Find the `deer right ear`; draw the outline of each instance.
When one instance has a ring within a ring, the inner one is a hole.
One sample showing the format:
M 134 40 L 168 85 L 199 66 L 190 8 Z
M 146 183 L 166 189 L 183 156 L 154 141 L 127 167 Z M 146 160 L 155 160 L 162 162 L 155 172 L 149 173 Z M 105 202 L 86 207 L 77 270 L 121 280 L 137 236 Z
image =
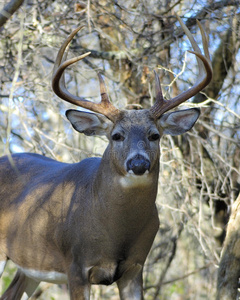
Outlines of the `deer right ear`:
M 81 111 L 75 110 L 67 110 L 66 112 L 66 116 L 67 118 L 70 122 L 75 130 L 88 136 L 99 135 L 103 135 L 107 136 L 113 125 L 113 123 L 107 118 L 103 115 L 90 112 Z

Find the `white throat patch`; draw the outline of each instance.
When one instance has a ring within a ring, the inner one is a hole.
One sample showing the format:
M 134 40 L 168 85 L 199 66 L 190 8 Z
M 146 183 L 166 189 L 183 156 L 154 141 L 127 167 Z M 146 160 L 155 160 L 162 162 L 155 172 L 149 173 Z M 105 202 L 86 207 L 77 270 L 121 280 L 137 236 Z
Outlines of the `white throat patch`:
M 134 171 L 129 171 L 126 175 L 121 177 L 119 182 L 122 187 L 126 188 L 130 188 L 140 186 L 147 185 L 150 183 L 151 179 L 151 178 L 149 175 L 149 171 L 147 171 L 142 175 L 136 175 L 132 172 Z

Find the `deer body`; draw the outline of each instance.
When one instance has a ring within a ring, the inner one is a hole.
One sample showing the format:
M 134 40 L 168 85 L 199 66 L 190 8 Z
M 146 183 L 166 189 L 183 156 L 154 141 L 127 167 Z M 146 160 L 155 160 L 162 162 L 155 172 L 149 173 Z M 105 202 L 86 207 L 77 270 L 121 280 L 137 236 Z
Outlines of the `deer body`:
M 12 156 L 14 169 L 10 163 L 8 157 L 4 157 L 0 161 L 4 175 L 0 170 L 0 178 L 5 177 L 4 188 L 0 193 L 1 205 L 0 230 L 8 232 L 7 237 L 1 232 L 1 248 L 6 255 L 21 268 L 24 273 L 34 279 L 57 282 L 65 281 L 71 268 L 83 276 L 78 284 L 88 290 L 90 284 L 110 284 L 118 279 L 125 273 L 131 272 L 140 277 L 144 262 L 149 251 L 158 228 L 158 216 L 155 204 L 157 189 L 159 166 L 159 141 L 147 142 L 146 134 L 150 129 L 149 122 L 144 125 L 143 111 L 131 112 L 135 117 L 133 130 L 128 132 L 129 138 L 133 140 L 131 146 L 124 150 L 125 156 L 113 147 L 119 147 L 119 141 L 115 146 L 109 145 L 102 158 L 90 158 L 76 164 L 65 164 L 34 154 L 17 154 Z M 131 157 L 139 154 L 149 156 L 145 148 L 147 143 L 154 143 L 152 147 L 147 147 L 152 159 L 149 174 L 143 175 L 143 180 L 136 175 L 127 173 L 124 166 Z M 128 131 L 131 126 L 129 116 L 126 120 L 122 119 L 121 123 L 127 123 Z M 14 180 L 15 190 L 9 199 L 9 192 Z M 124 183 L 127 176 L 132 177 L 128 186 Z M 142 124 L 137 124 L 136 113 L 139 114 L 139 119 Z M 138 136 L 132 139 L 133 134 Z M 136 148 L 139 143 L 140 149 Z M 52 278 L 53 274 L 57 277 Z
M 3 210 L 0 219 L 1 229 L 8 232 L 6 238 L 1 231 L 1 249 L 11 260 L 24 269 L 25 273 L 38 280 L 38 276 L 46 277 L 41 280 L 57 282 L 66 281 L 67 278 L 57 276 L 59 274 L 66 274 L 70 271 L 70 267 L 76 259 L 76 268 L 83 273 L 86 282 L 91 272 L 90 283 L 101 283 L 110 284 L 119 278 L 124 269 L 135 264 L 143 264 L 158 228 L 158 219 L 155 206 L 155 200 L 150 191 L 151 186 L 129 188 L 131 197 L 129 201 L 129 192 L 117 184 L 118 178 L 104 182 L 98 179 L 106 180 L 102 174 L 100 159 L 96 158 L 85 160 L 77 164 L 71 165 L 61 163 L 47 159 L 41 156 L 29 154 L 13 155 L 12 157 L 18 172 L 13 169 L 6 156 L 5 161 L 2 165 L 9 175 L 10 182 L 6 185 L 6 189 L 11 188 L 12 179 L 22 187 L 18 191 L 24 191 L 24 195 L 14 195 L 10 198 L 1 192 L 1 203 Z M 56 279 L 48 276 L 48 272 L 56 272 Z M 98 185 L 102 185 L 102 193 L 98 195 Z M 136 241 L 139 237 L 141 245 L 136 246 Z M 31 180 L 25 172 L 31 173 Z M 102 176 L 97 176 L 98 171 Z M 131 252 L 133 257 L 128 257 Z M 32 187 L 28 187 L 30 181 Z M 80 177 L 83 172 L 84 177 Z M 86 173 L 89 177 L 89 183 Z M 142 193 L 141 197 L 137 196 Z
M 211 80 L 211 65 L 208 58 L 197 52 L 202 70 L 207 69 L 202 74 L 200 82 L 181 96 L 166 102 L 163 98 L 158 77 L 156 74 L 156 103 L 151 109 L 139 110 L 117 110 L 110 102 L 101 76 L 99 76 L 102 99 L 101 104 L 95 104 L 85 99 L 71 95 L 66 89 L 62 76 L 64 68 L 83 57 L 62 62 L 62 56 L 67 45 L 77 31 L 75 31 L 61 47 L 56 62 L 57 68 L 54 73 L 53 88 L 57 95 L 70 102 L 91 110 L 87 111 L 67 110 L 66 116 L 76 130 L 87 135 L 105 135 L 110 142 L 102 158 L 89 158 L 75 164 L 62 163 L 39 155 L 26 153 L 0 158 L 0 271 L 3 272 L 6 260 L 11 259 L 18 267 L 18 271 L 10 286 L 1 298 L 19 300 L 24 293 L 29 298 L 41 280 L 58 283 L 68 282 L 71 300 L 89 300 L 91 284 L 111 284 L 116 281 L 118 286 L 121 300 L 143 299 L 142 274 L 143 266 L 159 226 L 157 209 L 155 204 L 157 192 L 160 154 L 159 141 L 163 134 L 179 135 L 191 129 L 199 116 L 199 109 L 190 109 L 167 113 L 165 112 L 189 98 Z

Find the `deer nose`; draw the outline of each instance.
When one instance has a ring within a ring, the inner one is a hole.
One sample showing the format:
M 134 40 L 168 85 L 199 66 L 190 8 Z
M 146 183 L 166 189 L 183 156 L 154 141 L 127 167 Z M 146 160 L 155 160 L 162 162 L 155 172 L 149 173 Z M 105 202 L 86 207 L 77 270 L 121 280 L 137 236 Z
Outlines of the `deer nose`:
M 149 171 L 150 167 L 150 161 L 145 157 L 141 155 L 136 155 L 136 156 L 128 160 L 126 166 L 127 164 L 127 171 L 128 173 L 132 173 L 132 172 L 136 175 L 142 175 L 147 171 Z

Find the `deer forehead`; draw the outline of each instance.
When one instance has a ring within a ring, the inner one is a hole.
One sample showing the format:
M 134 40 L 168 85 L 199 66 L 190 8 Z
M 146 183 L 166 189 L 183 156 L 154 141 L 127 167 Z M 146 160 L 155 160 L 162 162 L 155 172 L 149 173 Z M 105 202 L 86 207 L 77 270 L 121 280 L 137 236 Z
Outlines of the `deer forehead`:
M 129 131 L 133 128 L 138 129 L 144 131 L 148 131 L 151 127 L 156 128 L 156 125 L 153 118 L 148 110 L 126 110 L 122 112 L 121 116 L 115 126 L 116 129 L 116 127 L 120 127 L 123 129 L 127 131 Z

